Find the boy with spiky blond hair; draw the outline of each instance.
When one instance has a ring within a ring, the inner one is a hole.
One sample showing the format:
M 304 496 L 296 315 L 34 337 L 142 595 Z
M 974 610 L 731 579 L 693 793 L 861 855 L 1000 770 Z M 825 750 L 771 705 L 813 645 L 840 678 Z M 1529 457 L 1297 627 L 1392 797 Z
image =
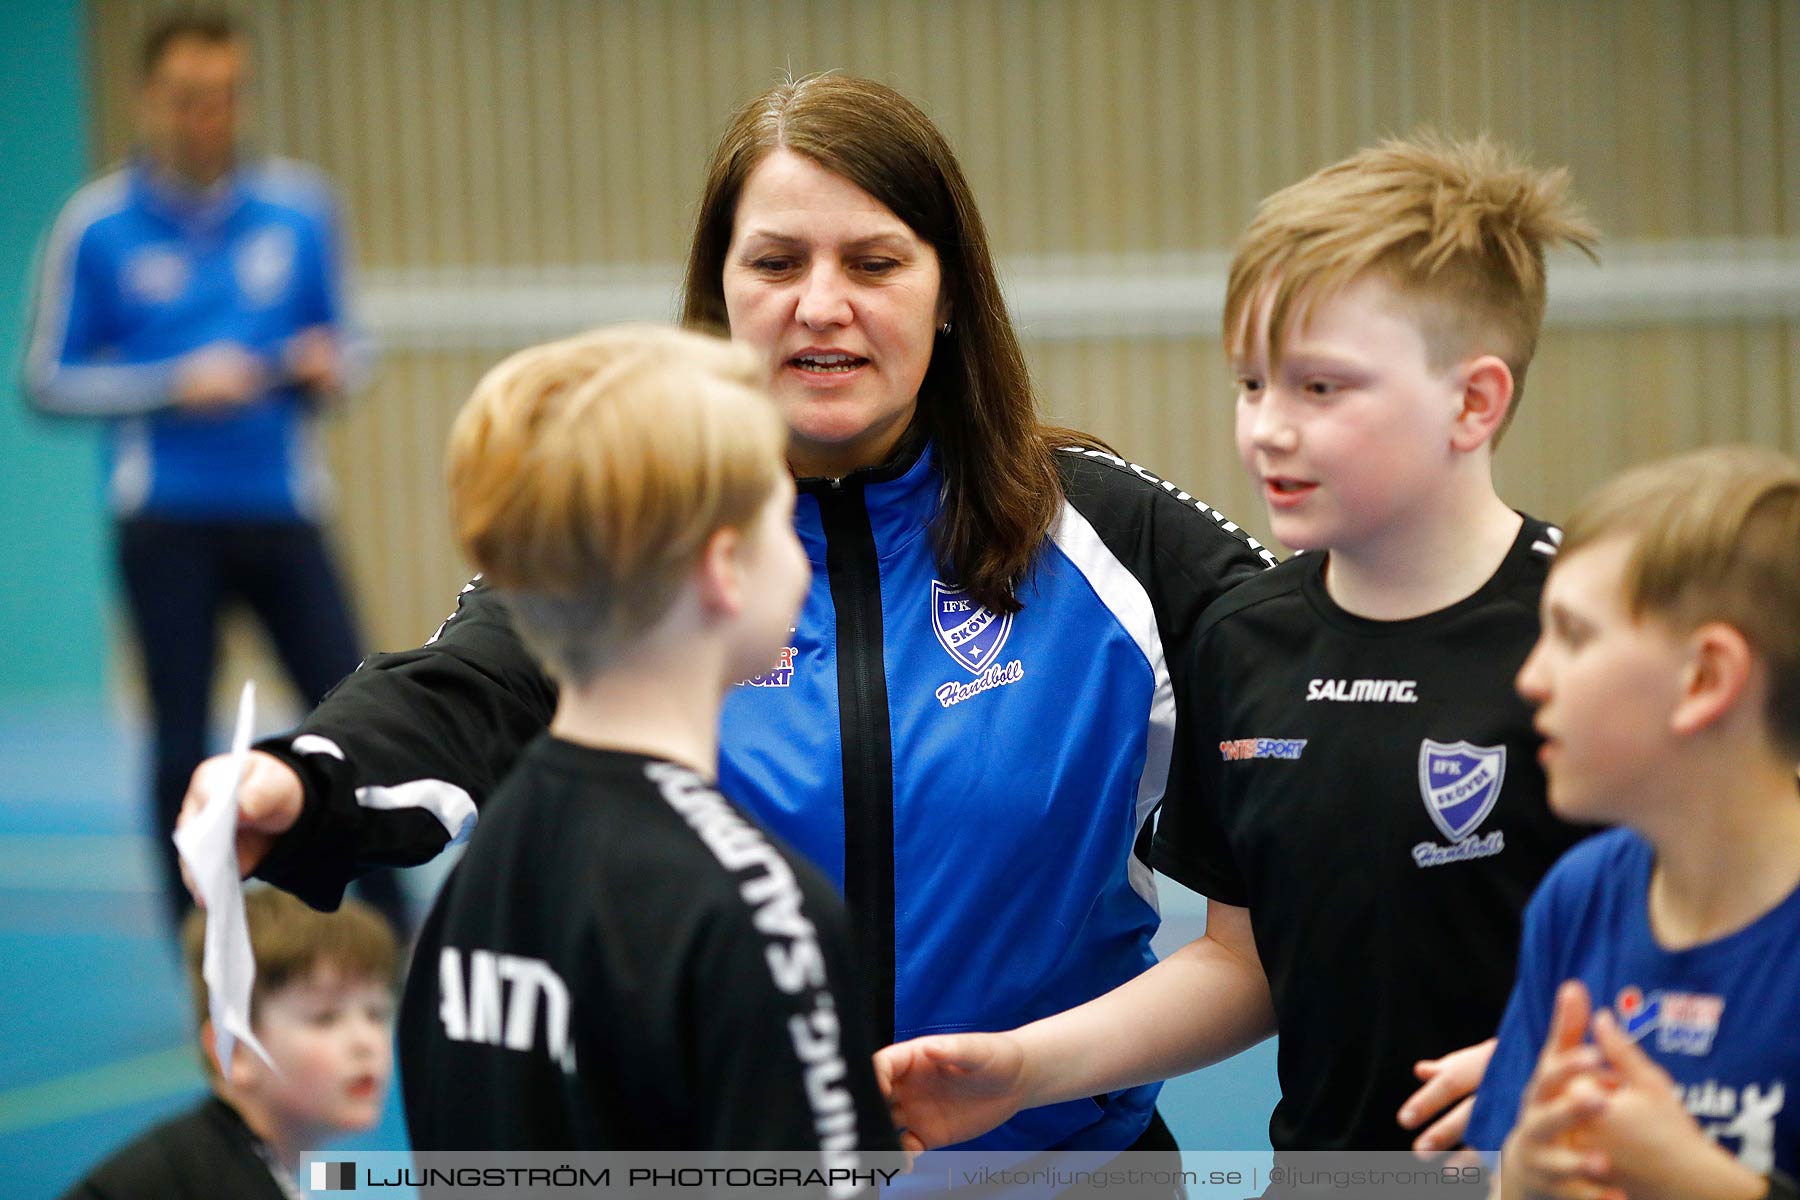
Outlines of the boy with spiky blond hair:
M 1156 836 L 1157 867 L 1209 897 L 1207 934 L 1108 996 L 1009 1033 L 920 1039 L 877 1056 L 908 1146 L 963 1140 L 1010 1109 L 1092 1094 L 1205 1066 L 1280 1030 L 1280 1101 L 1269 1132 L 1276 1149 L 1402 1148 L 1410 1137 L 1395 1121 L 1418 1063 L 1469 1090 L 1487 1051 L 1473 1048 L 1440 1072 L 1436 1059 L 1492 1036 L 1510 984 L 1521 913 L 1534 884 L 1580 833 L 1547 812 L 1529 713 L 1509 685 L 1537 633 L 1537 597 L 1560 534 L 1502 503 L 1492 483 L 1492 449 L 1514 410 L 1545 308 L 1544 246 L 1563 241 L 1591 252 L 1593 233 L 1565 197 L 1566 173 L 1533 171 L 1487 140 L 1456 143 L 1427 136 L 1375 145 L 1266 199 L 1241 242 L 1230 274 L 1223 338 L 1238 385 L 1237 440 L 1242 461 L 1260 486 L 1276 536 L 1304 554 L 1232 590 L 1200 619 L 1182 697 L 1185 769 L 1170 788 Z
M 1544 592 L 1544 633 L 1518 677 L 1518 689 L 1537 709 L 1552 808 L 1569 819 L 1619 824 L 1568 853 L 1549 874 L 1527 911 L 1517 981 L 1470 1128 L 1470 1143 L 1490 1151 L 1503 1143 L 1502 1196 L 1793 1199 L 1800 1156 L 1800 811 L 1794 768 L 1800 757 L 1800 460 L 1768 450 L 1718 447 L 1638 468 L 1607 484 L 1576 513 Z

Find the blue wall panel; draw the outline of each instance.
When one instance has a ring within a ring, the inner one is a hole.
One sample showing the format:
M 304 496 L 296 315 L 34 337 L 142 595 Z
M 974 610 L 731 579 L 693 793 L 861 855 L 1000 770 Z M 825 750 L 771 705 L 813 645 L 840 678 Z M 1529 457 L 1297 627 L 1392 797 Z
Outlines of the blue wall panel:
M 6 30 L 0 97 L 6 132 L 0 143 L 0 168 L 6 181 L 0 216 L 0 488 L 0 698 L 96 697 L 104 686 L 106 646 L 103 619 L 109 584 L 96 426 L 50 421 L 29 412 L 19 392 L 19 365 L 37 248 L 61 204 L 87 174 L 87 128 L 83 10 L 78 0 L 0 0 L 0 27 Z

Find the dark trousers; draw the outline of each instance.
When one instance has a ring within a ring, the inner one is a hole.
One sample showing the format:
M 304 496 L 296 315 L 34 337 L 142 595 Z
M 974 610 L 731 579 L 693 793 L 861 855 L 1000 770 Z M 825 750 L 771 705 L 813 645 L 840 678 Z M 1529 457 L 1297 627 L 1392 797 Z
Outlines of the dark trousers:
M 286 671 L 310 708 L 359 663 L 359 642 L 345 594 L 319 528 L 307 522 L 191 522 L 142 517 L 119 522 L 118 553 L 133 625 L 140 645 L 154 722 L 153 793 L 159 859 L 164 864 L 166 896 L 177 925 L 190 905 L 170 839 L 192 771 L 207 754 L 211 695 L 221 613 L 229 603 L 244 603 L 264 626 Z M 405 932 L 405 905 L 397 880 L 385 871 L 364 880 L 363 895 Z

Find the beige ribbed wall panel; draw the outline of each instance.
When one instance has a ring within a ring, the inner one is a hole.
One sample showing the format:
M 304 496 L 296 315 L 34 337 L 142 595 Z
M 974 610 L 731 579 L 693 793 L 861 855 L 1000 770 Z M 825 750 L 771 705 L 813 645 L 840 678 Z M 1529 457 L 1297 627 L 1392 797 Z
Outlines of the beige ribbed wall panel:
M 1562 329 L 1545 335 L 1529 376 L 1524 402 L 1496 457 L 1502 494 L 1517 506 L 1552 520 L 1564 516 L 1594 483 L 1627 465 L 1710 442 L 1751 441 L 1800 453 L 1800 322 L 1714 323 L 1701 328 Z M 1133 340 L 1043 344 L 1032 347 L 1033 368 L 1059 419 L 1100 432 L 1133 457 L 1221 509 L 1267 541 L 1261 504 L 1238 463 L 1233 436 L 1233 392 L 1216 339 L 1155 342 Z
M 391 278 L 449 268 L 655 267 L 681 259 L 706 154 L 733 107 L 787 70 L 849 69 L 887 80 L 921 101 L 957 144 L 1002 258 L 1074 255 L 1101 269 L 1113 254 L 1226 248 L 1262 194 L 1380 134 L 1429 123 L 1453 131 L 1489 130 L 1547 162 L 1565 162 L 1609 240 L 1800 238 L 1800 5 L 1790 0 L 989 0 L 603 0 L 244 0 L 233 5 L 257 31 L 262 141 L 273 150 L 320 163 L 344 188 L 361 265 Z M 1702 441 L 1743 438 L 1800 450 L 1800 336 L 1794 322 L 1552 329 L 1531 379 L 1526 409 L 1500 460 L 1510 496 L 1551 516 L 1613 466 Z M 438 461 L 447 420 L 493 352 L 444 347 L 390 353 L 377 386 L 329 434 L 343 490 L 342 533 L 375 641 L 410 644 L 439 620 L 462 572 L 446 539 Z M 1094 338 L 1030 346 L 1047 405 L 1255 527 L 1261 523 L 1231 452 L 1229 397 L 1215 342 Z M 91 0 L 97 162 L 116 158 L 126 147 L 135 40 L 157 5 L 137 0 Z
M 957 143 L 1003 254 L 1209 248 L 1228 244 L 1260 195 L 1380 134 L 1430 123 L 1452 130 L 1490 130 L 1548 161 L 1567 162 L 1610 238 L 1800 234 L 1800 7 L 1787 0 L 1341 0 L 1042 0 L 1032 3 L 799 0 L 263 0 L 235 5 L 260 32 L 261 106 L 267 144 L 326 166 L 347 190 L 369 266 L 658 262 L 680 256 L 705 155 L 732 108 L 787 69 L 848 68 L 889 80 L 921 101 Z M 141 0 L 94 0 L 102 158 L 124 148 L 133 40 L 154 6 Z

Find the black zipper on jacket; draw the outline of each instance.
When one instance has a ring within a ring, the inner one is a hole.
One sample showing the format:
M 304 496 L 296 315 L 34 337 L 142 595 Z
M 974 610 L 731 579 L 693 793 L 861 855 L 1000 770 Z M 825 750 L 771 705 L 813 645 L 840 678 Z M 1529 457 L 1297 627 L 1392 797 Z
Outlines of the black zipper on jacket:
M 877 1047 L 893 1041 L 896 980 L 893 779 L 893 754 L 884 661 L 879 561 L 861 480 L 845 480 L 816 490 L 826 544 L 826 568 L 836 619 L 840 738 L 844 792 L 844 884 L 858 966 L 865 982 L 863 993 Z

